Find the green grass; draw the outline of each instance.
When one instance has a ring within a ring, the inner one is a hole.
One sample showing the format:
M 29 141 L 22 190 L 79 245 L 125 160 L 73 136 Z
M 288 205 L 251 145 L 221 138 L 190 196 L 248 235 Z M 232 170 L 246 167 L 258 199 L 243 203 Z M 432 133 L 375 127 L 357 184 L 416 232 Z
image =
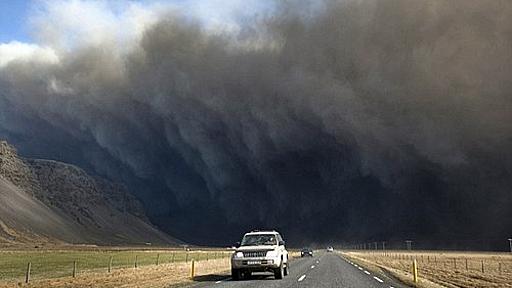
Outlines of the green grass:
M 156 264 L 158 255 L 160 264 L 196 260 L 202 260 L 226 257 L 231 254 L 225 251 L 192 251 L 188 252 L 182 251 L 168 251 L 134 250 L 117 251 L 107 250 L 90 251 L 70 250 L 55 251 L 50 250 L 46 251 L 0 251 L 0 281 L 6 281 L 24 279 L 28 263 L 32 262 L 31 275 L 31 279 L 44 279 L 71 276 L 73 269 L 73 262 L 77 261 L 78 273 L 90 271 L 103 271 L 107 272 L 109 261 L 112 256 L 112 269 L 134 267 L 136 258 L 138 267 Z

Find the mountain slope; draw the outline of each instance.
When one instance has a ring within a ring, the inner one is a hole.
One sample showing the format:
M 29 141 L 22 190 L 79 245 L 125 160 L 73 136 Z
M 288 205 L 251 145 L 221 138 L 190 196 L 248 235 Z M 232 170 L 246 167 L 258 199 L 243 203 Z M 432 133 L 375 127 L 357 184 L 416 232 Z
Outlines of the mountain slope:
M 175 244 L 179 242 L 156 228 L 149 223 L 140 202 L 121 185 L 109 181 L 98 177 L 92 177 L 78 167 L 56 161 L 35 159 L 26 159 L 18 156 L 16 151 L 13 147 L 2 141 L 0 145 L 0 211 L 0 242 L 55 242 L 109 244 L 142 244 L 150 242 L 157 244 Z
M 66 239 L 73 242 L 80 240 L 78 231 L 73 228 L 73 224 L 38 200 L 16 186 L 4 179 L 0 178 L 0 210 L 0 238 L 5 242 L 26 242 L 49 241 L 55 235 L 59 235 L 59 238 Z

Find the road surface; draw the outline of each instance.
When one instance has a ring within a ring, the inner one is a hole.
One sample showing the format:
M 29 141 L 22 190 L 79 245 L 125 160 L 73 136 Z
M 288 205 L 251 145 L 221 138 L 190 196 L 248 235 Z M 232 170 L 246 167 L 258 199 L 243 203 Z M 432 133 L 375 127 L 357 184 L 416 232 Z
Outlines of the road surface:
M 281 280 L 275 280 L 271 273 L 254 273 L 250 280 L 234 281 L 230 278 L 213 281 L 206 281 L 192 286 L 195 288 L 205 287 L 232 288 L 244 287 L 245 288 L 261 288 L 266 287 L 275 288 L 279 287 L 294 288 L 304 288 L 308 287 L 323 288 L 340 287 L 355 288 L 359 287 L 370 288 L 401 288 L 408 287 L 384 275 L 377 275 L 344 259 L 339 255 L 335 253 L 318 252 L 314 257 L 301 258 L 293 261 L 290 265 L 290 274 Z

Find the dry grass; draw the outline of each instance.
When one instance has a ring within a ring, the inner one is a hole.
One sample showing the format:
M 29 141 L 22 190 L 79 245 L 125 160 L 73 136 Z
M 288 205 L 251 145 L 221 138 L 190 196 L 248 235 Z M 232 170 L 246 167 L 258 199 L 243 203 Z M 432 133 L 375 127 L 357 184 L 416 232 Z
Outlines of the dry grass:
M 100 272 L 84 272 L 79 274 L 76 278 L 68 277 L 64 277 L 45 280 L 39 280 L 33 281 L 29 284 L 25 284 L 20 282 L 14 282 L 0 283 L 0 288 L 15 287 L 47 287 L 64 288 L 71 287 L 75 288 L 96 287 L 114 288 L 115 287 L 129 288 L 150 287 L 154 288 L 167 287 L 175 287 L 191 283 L 190 275 L 191 263 L 180 262 L 182 263 L 169 263 L 158 265 L 151 265 L 138 268 L 123 268 L 112 271 L 112 273 Z M 228 257 L 223 259 L 205 260 L 195 262 L 195 281 L 204 281 L 213 279 L 214 275 L 227 275 L 230 266 Z
M 356 252 L 345 252 L 344 255 L 364 265 L 373 265 L 376 267 L 382 268 L 392 273 L 399 278 L 410 282 L 413 259 L 417 259 L 420 279 L 423 279 L 417 287 L 433 287 L 437 284 L 446 287 L 512 287 L 512 255 L 508 253 L 448 252 L 419 251 L 417 252 L 397 251 L 379 252 L 370 252 L 358 251 Z
M 231 252 L 226 250 L 212 249 L 206 249 L 190 251 L 167 249 L 118 247 L 106 248 L 77 246 L 52 249 L 11 249 L 5 248 L 0 250 L 0 288 L 25 286 L 26 287 L 168 287 L 190 283 L 190 268 L 192 259 L 195 259 L 196 276 L 195 281 L 209 281 L 219 274 L 227 274 Z M 28 261 L 32 263 L 31 284 L 25 284 L 24 277 Z M 73 261 L 77 261 L 77 278 L 72 278 Z M 112 258 L 112 269 L 109 274 L 107 267 Z M 137 259 L 137 268 L 135 268 L 135 259 Z
M 128 288 L 135 287 L 178 287 L 195 282 L 208 281 L 213 282 L 228 275 L 230 270 L 230 259 L 231 251 L 208 249 L 201 251 L 183 251 L 164 249 L 135 249 L 127 247 L 120 249 L 102 249 L 91 247 L 72 247 L 68 249 L 33 250 L 29 249 L 6 249 L 0 250 L 0 288 L 13 287 L 54 287 L 58 288 L 71 287 L 124 287 Z M 32 275 L 30 284 L 24 284 L 24 274 L 26 270 L 26 265 L 28 261 L 32 262 Z M 74 259 L 78 259 L 78 274 L 76 278 L 72 278 L 72 264 Z M 191 259 L 195 259 L 195 279 L 190 279 Z M 111 274 L 106 271 L 110 256 L 114 257 Z M 300 257 L 300 251 L 289 251 L 292 258 Z M 138 267 L 134 268 L 134 256 L 138 255 Z M 159 265 L 156 265 L 156 258 L 159 254 Z
M 192 259 L 199 260 L 210 260 L 216 258 L 224 258 L 229 257 L 230 253 L 229 251 L 210 250 L 206 251 L 194 251 L 153 249 L 149 250 L 133 249 L 110 249 L 106 248 L 98 249 L 86 249 L 82 247 L 74 247 L 73 249 L 33 250 L 28 249 L 16 250 L 0 250 L 0 281 L 14 281 L 24 279 L 27 263 L 31 261 L 32 267 L 31 278 L 35 280 L 71 276 L 73 268 L 73 262 L 77 260 L 77 268 L 79 272 L 106 272 L 111 259 L 112 259 L 111 266 L 113 270 L 124 268 L 130 268 L 134 267 L 136 261 L 138 267 L 149 265 L 154 265 L 158 260 L 159 264 L 182 262 L 188 262 Z

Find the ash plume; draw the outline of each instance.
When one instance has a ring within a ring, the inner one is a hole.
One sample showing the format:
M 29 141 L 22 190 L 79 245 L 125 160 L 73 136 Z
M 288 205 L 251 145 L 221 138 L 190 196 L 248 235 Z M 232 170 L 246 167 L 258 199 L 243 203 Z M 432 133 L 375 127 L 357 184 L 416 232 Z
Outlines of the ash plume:
M 484 239 L 486 248 L 501 249 L 492 241 L 508 238 L 512 224 L 512 97 L 512 32 L 512 3 L 508 1 L 456 0 L 452 1 L 368 0 L 277 2 L 270 13 L 244 20 L 237 29 L 218 30 L 206 28 L 200 21 L 171 10 L 159 11 L 138 35 L 119 41 L 107 35 L 69 45 L 39 19 L 43 49 L 52 59 L 39 58 L 37 49 L 0 66 L 0 136 L 16 144 L 23 154 L 72 162 L 96 173 L 127 183 L 144 203 L 152 221 L 175 236 L 198 244 L 223 243 L 237 238 L 241 232 L 254 227 L 280 228 L 293 242 L 356 241 L 414 238 L 427 242 Z

